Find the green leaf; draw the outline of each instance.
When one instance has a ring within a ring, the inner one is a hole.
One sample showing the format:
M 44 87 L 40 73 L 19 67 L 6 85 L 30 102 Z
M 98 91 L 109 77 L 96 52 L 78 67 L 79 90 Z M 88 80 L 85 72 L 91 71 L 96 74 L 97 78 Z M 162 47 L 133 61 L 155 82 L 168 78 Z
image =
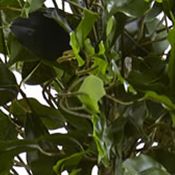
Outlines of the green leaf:
M 169 18 L 169 19 L 173 21 L 174 24 L 174 14 L 173 16 L 175 5 L 175 1 L 173 0 L 163 0 L 162 3 L 163 11 Z
M 82 48 L 84 44 L 84 42 L 88 35 L 92 29 L 94 24 L 96 21 L 98 17 L 98 14 L 91 11 L 87 9 L 84 9 L 84 13 L 81 21 L 76 29 L 76 34 L 77 40 L 80 46 L 80 48 Z
M 22 71 L 22 77 L 23 81 L 27 84 L 34 85 L 42 84 L 47 81 L 52 79 L 55 78 L 56 74 L 56 73 L 53 68 L 44 64 L 40 62 L 26 62 L 23 64 Z M 47 75 L 46 73 L 47 71 Z
M 164 148 L 166 147 L 162 148 L 161 147 L 159 148 L 158 148 L 150 150 L 149 155 L 155 159 L 157 161 L 163 165 L 167 170 L 169 172 L 172 174 L 174 174 L 175 172 L 174 162 L 175 160 L 175 156 L 174 152 L 169 151 L 168 148 Z
M 19 153 L 31 150 L 40 149 L 38 145 L 36 143 L 22 140 L 10 140 L 12 141 L 7 140 L 5 141 L 0 141 L 0 165 L 1 163 L 0 170 L 0 175 L 2 172 L 2 174 L 10 171 L 11 167 L 12 167 L 13 163 L 14 156 L 18 155 Z
M 6 64 L 0 64 L 0 105 L 3 105 L 12 100 L 15 98 L 16 98 L 18 92 L 17 88 L 17 84 L 16 79 L 12 72 L 8 69 Z
M 162 0 L 156 0 L 156 2 L 161 3 L 164 1 Z
M 45 0 L 29 0 L 25 1 L 25 4 L 23 5 L 22 14 L 23 17 L 28 17 L 29 13 L 33 12 L 41 8 L 42 8 L 43 4 L 44 4 Z
M 124 78 L 121 74 L 119 70 L 119 68 L 114 61 L 113 59 L 112 62 L 113 70 L 118 79 L 119 82 L 123 85 L 126 92 L 130 92 L 135 95 L 137 94 L 137 92 L 133 87 L 132 85 L 128 83 L 128 81 L 124 79 Z
M 10 35 L 8 39 L 9 50 L 10 52 L 10 57 L 9 64 L 11 65 L 20 61 L 24 62 L 29 61 L 38 61 L 41 59 L 27 49 L 20 44 L 14 36 Z
M 76 169 L 72 171 L 71 171 L 70 175 L 79 175 L 81 171 L 81 169 Z
M 115 17 L 113 16 L 111 16 L 108 21 L 107 23 L 106 32 L 106 49 L 110 48 L 108 49 L 110 49 L 113 44 L 113 43 L 116 38 L 115 39 L 116 35 L 116 31 L 120 30 L 119 29 L 117 25 L 117 21 Z
M 160 95 L 155 92 L 151 91 L 147 91 L 145 94 L 144 98 L 147 99 L 154 101 L 158 103 L 160 103 L 164 105 L 168 110 L 175 110 L 175 105 L 170 99 L 169 97 L 168 99 L 168 97 L 164 95 Z
M 30 12 L 36 11 L 36 10 L 40 9 L 43 5 L 45 1 L 46 0 L 28 0 L 30 4 Z
M 98 44 L 99 50 L 98 55 L 104 55 L 105 53 L 105 49 L 104 42 L 102 41 L 100 41 L 99 46 Z
M 173 127 L 175 127 L 175 113 L 173 112 L 171 112 L 170 115 L 171 115 L 172 123 Z
M 160 20 L 158 20 L 158 19 L 154 17 L 153 19 L 149 20 L 146 24 L 149 34 L 150 35 L 152 35 L 154 32 L 154 39 L 152 40 L 158 41 L 160 42 L 156 42 L 152 43 L 153 48 L 155 53 L 162 54 L 163 54 L 168 47 L 169 45 L 169 43 L 167 39 L 167 31 L 164 31 L 164 30 L 161 32 L 156 32 L 154 31 L 158 30 L 156 31 L 164 29 L 165 26 L 162 24 L 160 24 Z M 164 39 L 164 40 L 161 39 L 165 38 Z
M 46 155 L 40 154 L 42 153 L 36 150 L 35 151 L 27 152 L 27 162 L 31 167 L 33 174 L 41 174 L 46 175 L 51 174 L 49 175 L 54 175 L 54 173 L 52 169 L 52 167 L 55 163 L 56 161 L 56 157 L 49 157 Z M 49 133 L 47 129 L 40 119 L 35 113 L 30 113 L 32 114 L 28 114 L 25 123 L 25 139 L 30 140 L 36 139 L 41 137 L 49 135 Z M 59 150 L 57 149 L 56 145 L 50 142 L 46 141 L 43 141 L 39 143 L 39 145 L 43 150 L 47 152 L 51 152 L 56 154 Z M 42 167 L 43 166 L 45 167 Z
M 98 57 L 93 57 L 94 59 L 94 64 L 92 65 L 95 69 L 96 68 L 93 72 L 92 70 L 93 74 L 94 74 L 98 76 L 103 75 L 105 76 L 106 75 L 106 71 L 107 69 L 108 63 L 102 59 Z
M 86 40 L 87 37 L 90 32 L 91 31 L 94 24 L 98 17 L 99 16 L 95 13 L 87 9 L 84 9 L 84 12 L 83 17 L 81 21 L 75 31 L 70 33 L 70 44 L 72 48 L 79 65 L 79 66 L 83 66 L 84 65 L 84 61 L 79 54 L 80 51 L 83 47 L 85 43 L 84 44 L 85 40 L 87 42 L 89 40 Z M 90 48 L 91 52 L 93 52 L 92 47 Z
M 77 39 L 75 32 L 71 32 L 70 35 L 70 44 L 72 48 L 76 58 L 78 62 L 79 67 L 80 66 L 83 66 L 85 62 L 81 57 L 79 53 L 80 51 L 80 46 Z
M 175 78 L 175 39 L 174 41 L 175 35 L 175 27 L 172 27 L 174 28 L 170 30 L 168 34 L 168 39 L 171 45 L 171 50 L 169 59 L 168 70 L 168 74 L 170 82 L 170 87 L 172 92 L 174 93 L 175 81 L 174 76 Z
M 162 165 L 157 162 L 150 157 L 146 155 L 141 154 L 139 156 L 132 159 L 127 159 L 127 160 L 123 162 L 124 174 L 125 175 L 170 175 L 165 169 Z
M 39 117 L 46 126 L 46 127 L 50 129 L 54 129 L 59 128 L 64 126 L 64 124 L 65 120 L 63 116 L 60 112 L 60 111 L 50 107 L 44 105 L 38 102 L 36 99 L 32 98 L 29 98 L 27 99 L 30 104 L 38 117 Z M 10 107 L 10 111 L 22 125 L 23 125 L 26 118 L 27 113 L 31 112 L 31 110 L 26 102 L 25 98 L 20 100 L 14 100 Z
M 96 112 L 95 113 L 99 112 L 99 110 L 98 103 L 101 98 L 105 95 L 105 91 L 103 81 L 99 78 L 98 77 L 93 75 L 89 75 L 83 82 L 78 92 L 82 93 L 83 94 L 79 96 L 80 101 L 87 107 L 87 109 L 91 110 L 91 114 L 92 113 Z
M 85 154 L 85 152 L 79 152 L 81 153 L 76 153 L 68 157 L 62 159 L 58 161 L 54 167 L 53 166 L 54 171 L 58 174 L 65 170 L 71 171 L 71 170 L 76 168 L 76 167 L 84 156 Z
M 9 171 L 11 168 L 13 164 L 13 156 L 8 153 L 0 153 L 0 165 L 1 163 L 0 170 L 0 175 L 9 175 Z
M 107 23 L 106 32 L 106 36 L 108 37 L 111 33 L 112 31 L 113 33 L 113 29 L 116 24 L 115 25 L 116 22 L 114 16 L 111 16 L 108 21 Z
M 0 111 L 0 140 L 4 140 L 3 141 L 15 139 L 17 138 L 17 132 L 15 126 L 12 122 L 8 117 L 9 116 L 7 116 Z
M 10 120 L 7 116 L 0 111 L 0 142 L 8 142 L 9 140 L 16 139 L 17 137 L 17 132 L 15 127 L 16 127 Z M 6 152 L 7 153 L 2 152 L 1 149 L 1 145 L 0 148 L 0 175 L 9 175 L 9 170 L 12 166 L 13 160 L 13 155 L 10 154 Z
M 157 16 L 162 12 L 162 8 L 161 4 L 158 3 L 154 3 L 152 7 L 146 15 L 145 17 L 145 21 L 150 21 L 156 19 Z M 160 22 L 159 24 L 161 25 Z
M 107 127 L 106 121 L 104 117 L 105 116 L 94 115 L 92 116 L 93 130 L 93 137 L 95 141 L 97 147 L 98 153 L 98 163 L 102 162 L 106 168 L 107 167 L 108 167 L 110 163 L 110 155 L 112 144 L 112 142 L 109 135 L 109 131 Z
M 149 10 L 151 6 L 151 2 L 148 2 L 150 3 L 143 1 L 145 0 L 118 0 L 116 1 L 112 0 L 108 0 L 109 3 L 108 3 L 110 10 L 111 8 L 111 13 L 113 14 L 119 11 L 124 13 L 129 16 L 134 17 L 139 17 L 143 15 Z
M 87 38 L 84 42 L 85 47 L 84 45 L 85 49 L 85 50 L 89 57 L 93 56 L 95 54 L 95 50 L 94 47 L 93 47 L 91 42 L 89 38 Z

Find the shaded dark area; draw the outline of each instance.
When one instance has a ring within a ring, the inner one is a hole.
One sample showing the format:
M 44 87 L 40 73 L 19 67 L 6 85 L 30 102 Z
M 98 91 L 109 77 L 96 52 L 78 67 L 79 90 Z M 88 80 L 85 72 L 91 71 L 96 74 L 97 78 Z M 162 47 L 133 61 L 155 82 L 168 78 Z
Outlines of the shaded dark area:
M 45 12 L 40 11 L 36 11 L 36 12 L 31 13 L 28 18 L 22 18 L 20 17 L 14 20 L 11 26 L 11 30 L 21 44 L 40 57 L 49 60 L 55 60 L 62 55 L 63 52 L 70 49 L 69 42 L 69 34 L 53 19 L 46 17 L 46 16 Z

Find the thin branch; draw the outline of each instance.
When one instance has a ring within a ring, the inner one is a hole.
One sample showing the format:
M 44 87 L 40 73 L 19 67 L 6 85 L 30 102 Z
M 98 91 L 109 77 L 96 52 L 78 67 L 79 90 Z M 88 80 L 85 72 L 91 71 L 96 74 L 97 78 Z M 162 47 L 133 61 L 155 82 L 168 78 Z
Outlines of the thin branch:
M 109 99 L 118 104 L 125 105 L 130 105 L 134 104 L 134 101 L 125 102 L 115 98 L 107 94 L 104 96 Z
M 56 0 L 52 0 L 53 3 L 57 13 L 59 16 L 59 8 L 57 3 Z
M 87 114 L 80 113 L 73 111 L 72 111 L 66 108 L 64 104 L 65 98 L 62 98 L 60 101 L 59 105 L 63 111 L 71 115 L 83 118 L 90 119 L 91 119 L 91 116 Z
M 11 168 L 11 172 L 12 171 L 14 175 L 19 175 L 17 171 L 13 168 Z
M 48 104 L 52 107 L 55 108 L 55 107 L 52 101 L 51 100 L 51 95 L 48 89 L 46 88 L 48 88 L 48 84 L 45 85 L 41 87 L 43 87 L 42 92 L 43 97 Z
M 31 112 L 35 112 L 35 111 L 30 103 L 30 102 L 27 97 L 25 93 L 24 93 L 22 89 L 21 90 L 19 86 L 18 89 L 19 92 L 26 102 L 31 111 Z
M 65 2 L 67 2 L 72 5 L 83 11 L 84 9 L 84 7 L 83 7 L 78 4 L 74 2 L 69 0 L 65 0 Z
M 153 43 L 160 42 L 168 39 L 166 38 L 168 37 L 164 37 L 156 40 L 150 41 L 145 42 L 140 44 L 141 46 L 145 46 Z
M 68 100 L 66 97 L 65 102 L 66 108 L 72 111 L 80 111 L 85 110 L 85 107 L 83 106 L 79 106 L 73 107 L 69 105 Z
M 21 12 L 21 9 L 20 8 L 16 8 L 11 6 L 7 6 L 3 7 L 0 7 L 0 10 L 9 10 L 17 12 Z
M 30 171 L 30 167 L 27 165 L 25 163 L 19 155 L 17 157 L 20 162 L 22 167 L 24 167 L 28 174 L 31 175 L 32 175 Z
M 129 38 L 127 39 L 131 39 L 130 40 L 135 46 L 139 48 L 143 51 L 148 54 L 150 52 L 144 48 L 140 46 L 140 44 L 135 41 L 132 37 L 132 35 L 131 37 L 129 33 L 126 29 L 124 32 L 124 34 Z

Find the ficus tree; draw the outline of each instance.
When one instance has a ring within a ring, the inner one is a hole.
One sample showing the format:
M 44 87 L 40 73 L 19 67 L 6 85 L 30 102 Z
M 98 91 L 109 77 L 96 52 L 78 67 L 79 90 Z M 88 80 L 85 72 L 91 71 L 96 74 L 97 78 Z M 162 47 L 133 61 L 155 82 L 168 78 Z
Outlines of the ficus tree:
M 0 0 L 0 127 L 0 175 L 17 175 L 16 166 L 23 167 L 29 175 L 59 175 L 65 170 L 71 175 L 90 175 L 94 166 L 98 166 L 98 175 L 166 175 L 175 174 L 175 58 L 175 30 L 174 26 L 175 18 L 175 0 L 62 0 L 62 9 L 59 9 L 56 0 L 50 0 L 54 8 L 45 7 L 45 0 Z M 42 89 L 43 97 L 45 101 L 45 106 L 36 98 L 28 98 L 22 86 L 26 84 L 39 85 Z M 56 130 L 64 127 L 66 134 L 58 133 L 52 134 L 51 130 Z M 17 82 L 14 72 L 19 72 L 22 81 Z M 20 153 L 26 153 L 26 162 L 20 157 Z M 65 7 L 66 3 L 71 8 L 68 12 Z

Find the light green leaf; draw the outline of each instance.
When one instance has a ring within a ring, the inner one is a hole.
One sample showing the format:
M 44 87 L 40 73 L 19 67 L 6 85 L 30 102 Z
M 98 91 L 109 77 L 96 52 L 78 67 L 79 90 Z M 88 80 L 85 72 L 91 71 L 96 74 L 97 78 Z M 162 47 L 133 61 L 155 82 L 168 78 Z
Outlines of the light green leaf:
M 98 17 L 98 14 L 91 11 L 87 9 L 85 9 L 84 12 L 83 16 L 84 15 L 81 21 L 76 30 L 76 34 L 77 40 L 81 48 L 83 47 L 83 44 L 89 33 L 92 29 L 92 28 Z
M 99 50 L 98 55 L 104 55 L 105 53 L 105 49 L 104 42 L 102 40 L 99 44 Z
M 95 50 L 94 47 L 93 47 L 91 42 L 89 38 L 87 38 L 84 43 L 85 47 L 85 50 L 89 57 L 90 55 L 90 57 L 93 56 L 95 54 Z
M 116 21 L 114 17 L 115 16 L 111 16 L 107 23 L 106 34 L 107 38 L 111 33 L 112 31 L 113 33 L 113 28 L 115 24 L 116 26 Z
M 89 10 L 85 9 L 84 11 L 84 15 L 81 21 L 75 31 L 70 33 L 70 44 L 72 48 L 76 58 L 79 66 L 83 66 L 84 65 L 84 61 L 81 57 L 79 53 L 80 51 L 84 46 L 86 44 L 86 49 L 87 47 L 87 41 L 86 39 L 88 35 L 92 29 L 93 26 L 98 17 L 99 16 L 95 13 Z M 88 52 L 90 48 L 90 52 L 95 52 L 91 49 L 93 48 L 91 46 L 88 50 Z M 86 40 L 86 43 L 85 42 Z
M 80 50 L 80 46 L 77 40 L 77 38 L 75 32 L 71 32 L 70 35 L 70 44 L 72 48 L 75 55 L 76 60 L 77 58 L 78 64 L 79 66 L 83 66 L 85 62 L 84 61 L 79 54 Z
M 162 0 L 156 0 L 156 2 L 161 3 L 164 1 Z
M 94 62 L 93 67 L 97 67 L 93 72 L 94 74 L 99 75 L 101 74 L 104 75 L 106 74 L 106 72 L 108 64 L 106 61 L 98 57 L 94 57 Z
M 84 80 L 79 90 L 80 94 L 81 93 L 83 94 L 79 96 L 80 101 L 87 107 L 87 109 L 91 110 L 91 114 L 92 113 L 96 112 L 95 113 L 99 112 L 99 108 L 98 103 L 101 98 L 105 95 L 105 91 L 103 81 L 99 78 L 97 76 L 91 75 Z

